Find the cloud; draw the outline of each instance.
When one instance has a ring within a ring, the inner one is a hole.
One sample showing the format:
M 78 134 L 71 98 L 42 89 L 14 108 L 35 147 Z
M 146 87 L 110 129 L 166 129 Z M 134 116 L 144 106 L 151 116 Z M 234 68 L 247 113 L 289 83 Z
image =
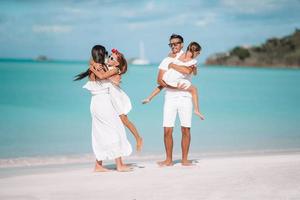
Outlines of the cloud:
M 274 11 L 280 9 L 283 5 L 287 3 L 288 4 L 289 2 L 285 0 L 238 0 L 221 0 L 221 5 L 226 7 L 232 10 L 233 11 L 240 13 L 250 14 L 254 14 L 267 12 Z
M 203 15 L 203 17 L 199 17 L 199 19 L 195 20 L 194 26 L 195 25 L 201 27 L 205 27 L 209 25 L 210 25 L 216 21 L 216 14 L 212 13 L 205 13 L 207 14 Z
M 35 25 L 32 27 L 32 31 L 36 33 L 68 33 L 72 31 L 72 27 L 71 26 L 63 25 Z

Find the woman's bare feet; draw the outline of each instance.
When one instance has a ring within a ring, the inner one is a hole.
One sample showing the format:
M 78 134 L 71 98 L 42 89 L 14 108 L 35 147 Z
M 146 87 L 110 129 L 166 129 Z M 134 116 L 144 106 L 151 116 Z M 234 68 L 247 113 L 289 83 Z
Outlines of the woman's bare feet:
M 194 113 L 198 116 L 199 116 L 201 120 L 204 120 L 205 119 L 203 114 L 201 113 L 199 112 L 201 111 L 195 110 Z
M 146 104 L 150 102 L 151 100 L 149 98 L 145 98 L 147 99 L 142 100 L 142 104 Z
M 173 162 L 168 160 L 163 160 L 165 161 L 160 161 L 156 163 L 161 167 L 172 166 L 173 166 Z
M 109 172 L 113 170 L 111 170 L 106 168 L 96 162 L 94 170 L 94 172 Z
M 128 172 L 132 171 L 132 167 L 131 169 L 129 166 L 122 164 L 124 165 L 117 166 L 117 171 L 120 172 Z
M 143 141 L 142 137 L 139 137 L 137 140 L 136 148 L 137 152 L 140 152 L 143 146 Z

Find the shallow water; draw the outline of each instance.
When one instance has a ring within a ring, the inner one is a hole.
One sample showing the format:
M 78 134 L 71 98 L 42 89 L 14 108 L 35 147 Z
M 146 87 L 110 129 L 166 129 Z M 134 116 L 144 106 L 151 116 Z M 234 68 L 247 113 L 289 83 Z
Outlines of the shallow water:
M 199 74 L 192 81 L 198 87 L 200 94 L 200 107 L 206 118 L 203 122 L 195 116 L 193 116 L 191 153 L 244 151 L 285 150 L 300 148 L 300 88 L 300 70 L 277 69 L 211 67 L 200 66 Z M 87 68 L 87 64 L 83 62 L 47 62 L 0 60 L 0 158 L 7 158 L 29 156 L 39 156 L 79 154 L 91 153 L 91 123 L 89 110 L 90 94 L 81 87 L 86 81 L 72 82 L 73 76 Z M 127 74 L 123 76 L 122 85 L 124 90 L 130 97 L 133 105 L 133 109 L 128 116 L 136 125 L 144 139 L 145 144 L 143 153 L 148 154 L 159 154 L 164 153 L 162 121 L 163 91 L 150 104 L 142 105 L 141 100 L 149 94 L 156 86 L 157 64 L 148 66 L 130 66 Z M 178 119 L 174 132 L 174 153 L 180 153 L 180 143 L 181 133 Z M 132 135 L 127 131 L 131 144 L 135 146 Z

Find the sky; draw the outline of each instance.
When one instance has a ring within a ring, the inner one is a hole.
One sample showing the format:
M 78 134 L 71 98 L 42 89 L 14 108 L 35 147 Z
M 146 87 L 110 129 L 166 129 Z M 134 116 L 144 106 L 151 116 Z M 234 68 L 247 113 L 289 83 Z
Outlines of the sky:
M 296 28 L 300 28 L 300 0 L 178 0 L 158 0 L 154 1 L 136 0 L 127 1 L 123 0 L 62 0 L 0 0 L 0 58 L 35 58 L 39 55 L 45 55 L 52 59 L 69 60 L 88 60 L 90 56 L 90 49 L 97 44 L 102 44 L 108 49 L 116 48 L 123 53 L 127 58 L 138 57 L 139 53 L 139 42 L 143 40 L 146 57 L 153 62 L 159 62 L 169 53 L 168 40 L 170 35 L 174 33 L 182 35 L 185 40 L 185 48 L 191 40 L 200 43 L 203 50 L 199 61 L 204 62 L 207 57 L 215 53 L 227 51 L 238 45 L 258 45 L 273 37 L 281 37 L 293 33 Z

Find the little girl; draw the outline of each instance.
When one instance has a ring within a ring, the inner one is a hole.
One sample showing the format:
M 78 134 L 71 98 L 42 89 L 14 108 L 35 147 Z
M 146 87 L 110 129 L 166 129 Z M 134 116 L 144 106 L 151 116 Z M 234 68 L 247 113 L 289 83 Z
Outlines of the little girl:
M 196 67 L 197 61 L 195 58 L 199 55 L 200 55 L 201 47 L 197 42 L 191 42 L 187 48 L 186 52 L 181 55 L 178 59 L 174 59 L 174 61 L 173 62 L 169 64 L 169 68 L 164 74 L 162 79 L 169 87 L 178 89 L 180 85 L 184 85 L 183 91 L 184 90 L 185 90 L 191 93 L 194 107 L 194 113 L 199 116 L 204 121 L 204 117 L 201 113 L 199 109 L 197 88 L 191 84 L 191 83 L 187 78 L 186 80 L 186 75 L 176 70 L 177 67 L 194 67 L 193 70 L 193 74 L 196 75 L 197 73 Z M 144 104 L 149 103 L 163 88 L 162 86 L 158 86 L 150 95 L 150 96 L 141 102 Z
M 98 71 L 98 70 L 102 70 L 106 71 L 110 70 L 117 69 L 118 73 L 110 77 L 109 79 L 111 83 L 110 92 L 113 105 L 119 115 L 120 118 L 123 123 L 131 132 L 134 136 L 136 141 L 136 147 L 137 151 L 141 151 L 141 150 L 143 143 L 142 137 L 139 134 L 134 124 L 129 120 L 127 115 L 130 111 L 132 107 L 131 104 L 130 100 L 126 93 L 119 87 L 119 84 L 121 77 L 122 74 L 126 73 L 127 69 L 127 62 L 122 53 L 121 53 L 116 49 L 112 49 L 112 53 L 109 57 L 107 63 L 107 67 L 102 65 L 103 66 L 101 66 L 96 63 L 92 61 L 90 63 L 91 65 L 90 70 L 95 73 L 96 77 L 99 72 Z

